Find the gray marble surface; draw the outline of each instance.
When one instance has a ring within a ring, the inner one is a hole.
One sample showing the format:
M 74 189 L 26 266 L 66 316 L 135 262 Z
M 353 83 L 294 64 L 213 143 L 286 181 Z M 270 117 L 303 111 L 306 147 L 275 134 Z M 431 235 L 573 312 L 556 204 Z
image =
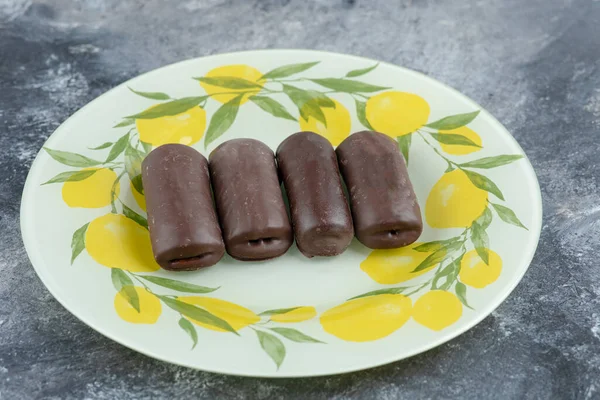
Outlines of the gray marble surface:
M 594 0 L 184 0 L 175 2 L 107 0 L 54 1 L 0 0 L 0 399 L 119 399 L 174 398 L 341 399 L 450 398 L 473 399 L 600 399 L 600 267 L 597 259 L 600 246 L 600 228 L 598 139 L 600 135 L 600 1 Z M 128 350 L 83 325 L 54 300 L 36 276 L 25 253 L 19 231 L 19 207 L 22 188 L 30 164 L 46 138 L 72 113 L 100 94 L 137 74 L 183 59 L 217 53 L 258 48 L 310 48 L 362 55 L 419 70 L 456 88 L 480 103 L 508 127 L 528 154 L 539 177 L 544 201 L 544 224 L 538 252 L 525 278 L 502 306 L 471 331 L 442 346 L 421 355 L 372 370 L 325 378 L 268 380 L 222 376 L 169 365 Z

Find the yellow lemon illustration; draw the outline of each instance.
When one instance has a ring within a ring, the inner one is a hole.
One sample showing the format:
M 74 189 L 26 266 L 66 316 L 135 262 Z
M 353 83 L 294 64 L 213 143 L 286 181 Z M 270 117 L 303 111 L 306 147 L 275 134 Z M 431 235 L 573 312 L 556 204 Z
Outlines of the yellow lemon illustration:
M 410 280 L 423 274 L 434 268 L 437 264 L 417 272 L 413 273 L 412 271 L 419 266 L 420 263 L 432 253 L 430 252 L 418 252 L 413 249 L 422 244 L 417 242 L 409 246 L 396 249 L 373 250 L 365 260 L 360 265 L 361 269 L 368 274 L 371 279 L 381 284 L 394 284 Z
M 191 145 L 199 141 L 204 134 L 206 126 L 206 113 L 204 109 L 196 106 L 179 114 L 171 116 L 167 116 L 151 119 L 136 119 L 136 126 L 139 132 L 140 140 L 156 147 L 166 144 L 174 143 L 187 145 Z M 149 110 L 159 105 L 155 105 L 147 109 Z
M 420 324 L 433 330 L 439 331 L 455 323 L 462 316 L 462 305 L 458 298 L 453 293 L 440 290 L 434 290 L 426 293 L 417 300 L 414 305 L 412 314 L 415 321 Z
M 130 188 L 134 198 L 139 207 L 143 210 L 146 211 L 146 205 L 145 196 L 137 191 L 133 184 L 130 181 Z
M 238 93 L 247 92 L 243 96 L 240 103 L 241 104 L 245 103 L 251 96 L 256 94 L 260 91 L 264 80 L 260 79 L 263 74 L 253 67 L 246 65 L 229 65 L 216 68 L 208 72 L 205 76 L 210 78 L 225 77 L 230 77 L 239 78 L 256 83 L 261 86 L 254 88 L 233 89 L 211 85 L 204 82 L 199 82 L 209 96 L 210 94 L 217 102 L 226 103 L 238 95 Z M 215 93 L 227 93 L 225 94 L 219 94 L 215 95 Z
M 313 318 L 317 315 L 315 308 L 311 306 L 303 306 L 305 307 L 300 307 L 286 313 L 279 314 L 273 315 L 269 318 L 273 321 L 283 323 L 292 323 L 304 321 Z
M 425 212 L 427 223 L 434 228 L 450 228 L 469 227 L 475 219 L 480 216 L 487 205 L 488 192 L 475 187 L 463 171 L 457 169 L 451 172 L 444 174 L 440 180 L 434 185 L 426 200 Z
M 300 125 L 300 129 L 304 131 L 312 131 L 324 137 L 330 141 L 333 146 L 339 145 L 350 133 L 351 125 L 350 114 L 348 111 L 342 104 L 335 100 L 332 101 L 335 103 L 335 108 L 323 107 L 321 109 L 325 117 L 326 125 L 311 116 L 307 121 L 300 117 L 299 119 Z
M 389 335 L 404 325 L 410 317 L 412 303 L 410 298 L 399 294 L 383 294 L 350 300 L 323 313 L 320 318 L 321 325 L 325 331 L 343 340 L 357 342 L 363 342 L 377 340 Z
M 111 268 L 118 268 L 133 272 L 151 272 L 160 269 L 153 256 L 148 230 L 123 215 L 107 214 L 93 220 L 87 228 L 85 236 L 85 246 L 89 255 L 98 263 Z
M 71 181 L 63 183 L 62 192 L 62 196 L 65 203 L 70 207 L 97 208 L 105 207 L 111 203 L 111 191 L 113 184 L 117 178 L 116 173 L 108 168 L 102 168 L 98 169 L 92 168 L 85 168 L 84 170 L 95 170 L 94 174 L 81 181 Z M 115 187 L 115 197 L 119 195 L 120 186 L 118 182 Z
M 412 93 L 393 91 L 388 91 L 374 96 L 368 99 L 366 103 L 366 118 L 375 131 L 394 137 L 405 135 L 415 131 L 427 123 L 430 112 L 429 104 L 421 97 Z
M 260 317 L 250 310 L 234 303 L 219 299 L 213 298 L 194 296 L 188 296 L 186 297 L 179 297 L 178 300 L 190 304 L 196 305 L 202 308 L 229 323 L 233 329 L 237 331 L 247 326 L 260 321 Z M 191 322 L 208 329 L 222 332 L 226 332 L 225 330 L 196 320 L 190 319 Z
M 489 259 L 489 265 L 486 264 L 479 256 L 475 250 L 471 250 L 464 255 L 461 262 L 461 267 L 459 275 L 460 281 L 469 286 L 480 289 L 496 281 L 500 275 L 502 268 L 502 260 L 498 254 L 493 251 L 488 249 Z
M 461 135 L 469 139 L 479 146 L 482 146 L 482 139 L 476 132 L 465 126 L 448 131 L 439 131 L 440 134 L 454 134 Z M 440 143 L 441 147 L 443 151 L 449 154 L 458 155 L 463 155 L 478 151 L 482 148 L 478 147 L 461 145 L 452 145 Z
M 145 324 L 154 324 L 158 319 L 162 311 L 162 307 L 160 302 L 157 297 L 156 297 L 143 288 L 139 287 L 135 287 L 135 290 L 138 296 L 140 312 L 137 311 L 128 301 L 123 289 L 115 295 L 114 302 L 115 309 L 120 318 L 130 323 Z

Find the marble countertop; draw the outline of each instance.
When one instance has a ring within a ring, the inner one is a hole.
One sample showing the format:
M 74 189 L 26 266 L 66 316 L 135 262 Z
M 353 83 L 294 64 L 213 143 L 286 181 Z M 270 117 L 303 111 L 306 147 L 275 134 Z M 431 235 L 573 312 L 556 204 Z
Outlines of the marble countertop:
M 600 0 L 479 0 L 461 1 L 415 0 L 183 0 L 167 4 L 158 0 L 56 0 L 52 1 L 0 0 L 0 331 L 0 399 L 138 399 L 153 398 L 362 399 L 426 398 L 497 399 L 600 399 L 600 268 L 596 259 L 600 246 L 599 165 L 600 111 Z M 460 90 L 494 114 L 512 132 L 530 158 L 541 184 L 544 209 L 543 229 L 538 251 L 526 276 L 506 302 L 475 328 L 446 344 L 421 355 L 372 370 L 324 378 L 273 380 L 231 377 L 195 371 L 154 360 L 123 347 L 85 326 L 55 301 L 37 277 L 25 253 L 19 230 L 19 208 L 22 189 L 30 164 L 47 137 L 70 114 L 110 88 L 138 74 L 180 60 L 209 54 L 259 48 L 307 48 L 349 53 L 382 60 L 421 71 Z

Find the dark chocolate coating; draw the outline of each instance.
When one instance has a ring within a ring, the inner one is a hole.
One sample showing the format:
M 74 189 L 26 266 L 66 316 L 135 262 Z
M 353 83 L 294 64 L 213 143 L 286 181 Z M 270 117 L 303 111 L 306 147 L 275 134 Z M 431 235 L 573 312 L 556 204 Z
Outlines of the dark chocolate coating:
M 354 235 L 353 225 L 349 208 L 344 194 L 335 151 L 328 140 L 313 132 L 300 132 L 292 135 L 282 142 L 277 150 L 277 161 L 290 204 L 292 224 L 297 245 L 302 254 L 308 257 L 319 256 L 332 256 L 340 254 L 348 247 Z
M 348 188 L 355 231 L 359 241 L 369 248 L 382 249 L 403 247 L 416 241 L 422 232 L 423 226 L 420 210 L 407 170 L 404 160 L 395 141 L 386 135 L 371 131 L 362 131 L 351 135 L 340 144 L 336 151 L 341 172 Z
M 206 158 L 191 147 L 178 144 L 167 144 L 154 149 L 145 159 L 142 164 L 142 180 L 145 194 L 151 243 L 155 259 L 162 268 L 169 270 L 194 270 L 216 264 L 224 256 L 225 249 L 211 194 L 209 170 Z
M 284 254 L 294 241 L 279 182 L 274 155 L 271 149 L 262 142 L 252 139 L 234 139 L 221 144 L 209 156 L 210 171 L 218 214 L 223 231 L 223 235 L 227 251 L 235 260 L 256 261 L 270 259 Z

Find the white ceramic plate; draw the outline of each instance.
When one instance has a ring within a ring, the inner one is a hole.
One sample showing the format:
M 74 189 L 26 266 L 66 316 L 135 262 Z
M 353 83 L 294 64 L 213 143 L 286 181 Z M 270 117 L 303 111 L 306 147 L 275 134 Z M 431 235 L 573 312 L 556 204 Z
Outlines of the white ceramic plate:
M 58 301 L 82 321 L 113 340 L 152 357 L 193 368 L 236 375 L 279 377 L 317 376 L 359 370 L 399 360 L 438 346 L 471 328 L 497 308 L 522 278 L 535 252 L 541 228 L 541 197 L 536 177 L 521 148 L 503 126 L 478 105 L 456 91 L 424 75 L 399 67 L 353 56 L 302 50 L 280 50 L 233 53 L 189 60 L 149 72 L 115 88 L 78 111 L 54 132 L 34 161 L 24 189 L 21 213 L 22 233 L 28 254 L 38 275 Z M 245 263 L 226 257 L 215 266 L 196 272 L 176 273 L 159 270 L 151 256 L 139 178 L 139 162 L 152 146 L 173 142 L 191 145 L 206 155 L 224 140 L 241 137 L 258 138 L 274 149 L 286 136 L 300 130 L 315 130 L 336 145 L 347 135 L 370 127 L 397 138 L 401 151 L 408 156 L 410 174 L 422 210 L 425 229 L 418 246 L 392 251 L 372 251 L 355 241 L 343 255 L 325 259 L 305 259 L 294 246 L 285 256 L 267 262 Z

